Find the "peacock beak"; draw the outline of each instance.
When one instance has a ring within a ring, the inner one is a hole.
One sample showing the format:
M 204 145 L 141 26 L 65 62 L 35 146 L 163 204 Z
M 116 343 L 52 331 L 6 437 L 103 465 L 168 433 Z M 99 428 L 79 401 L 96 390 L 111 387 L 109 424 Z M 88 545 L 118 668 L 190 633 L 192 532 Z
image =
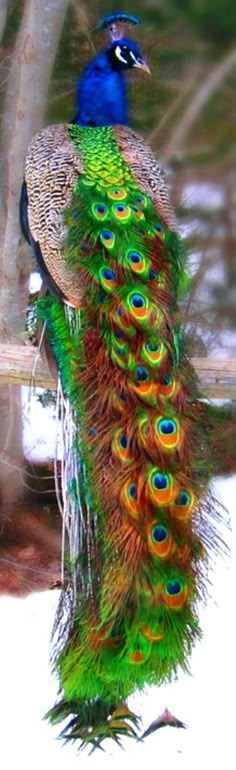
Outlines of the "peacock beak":
M 151 74 L 151 73 L 150 69 L 148 65 L 144 60 L 140 59 L 136 59 L 136 60 L 133 66 L 142 70 L 149 74 Z

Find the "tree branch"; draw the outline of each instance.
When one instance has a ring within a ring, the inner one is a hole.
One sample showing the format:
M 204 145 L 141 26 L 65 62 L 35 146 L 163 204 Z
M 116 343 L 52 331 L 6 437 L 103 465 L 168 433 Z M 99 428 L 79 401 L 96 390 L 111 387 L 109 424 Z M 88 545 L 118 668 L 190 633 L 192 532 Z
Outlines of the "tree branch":
M 219 65 L 215 66 L 193 97 L 187 107 L 179 122 L 175 127 L 169 141 L 164 149 L 160 160 L 162 164 L 166 164 L 176 156 L 182 149 L 190 132 L 206 104 L 221 87 L 225 79 L 229 75 L 236 65 L 236 46 L 223 58 Z
M 0 385 L 5 383 L 27 385 L 32 381 L 35 386 L 53 390 L 56 390 L 56 384 L 46 364 L 42 359 L 37 350 L 30 345 L 25 346 L 0 344 Z M 199 378 L 204 395 L 217 398 L 236 398 L 236 360 L 232 359 L 217 359 L 194 357 L 191 362 Z

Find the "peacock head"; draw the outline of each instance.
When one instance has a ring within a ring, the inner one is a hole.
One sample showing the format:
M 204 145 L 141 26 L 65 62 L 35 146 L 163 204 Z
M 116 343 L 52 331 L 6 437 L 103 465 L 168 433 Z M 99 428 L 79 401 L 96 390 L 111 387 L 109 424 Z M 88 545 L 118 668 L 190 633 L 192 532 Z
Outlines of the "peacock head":
M 116 13 L 106 17 L 100 22 L 98 29 L 106 31 L 110 43 L 90 63 L 83 72 L 78 85 L 77 94 L 77 103 L 78 107 L 74 123 L 94 127 L 99 126 L 124 125 L 128 124 L 128 115 L 125 76 L 125 71 L 129 69 L 137 69 L 150 72 L 148 66 L 144 60 L 139 47 L 135 41 L 126 36 L 124 29 L 130 24 L 138 24 L 140 19 L 123 13 Z
M 113 69 L 116 70 L 124 70 L 130 68 L 136 68 L 141 69 L 146 72 L 150 73 L 150 70 L 147 64 L 143 58 L 138 44 L 134 41 L 127 38 L 123 38 L 121 39 L 117 39 L 113 41 L 107 52 L 109 58 Z

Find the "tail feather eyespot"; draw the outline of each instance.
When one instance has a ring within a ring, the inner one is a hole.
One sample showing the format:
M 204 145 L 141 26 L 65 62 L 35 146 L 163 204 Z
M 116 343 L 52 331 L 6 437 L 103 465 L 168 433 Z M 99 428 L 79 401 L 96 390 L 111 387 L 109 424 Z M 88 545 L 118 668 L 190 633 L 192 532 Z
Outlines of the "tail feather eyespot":
M 117 284 L 117 280 L 115 272 L 111 268 L 107 267 L 101 267 L 99 271 L 99 281 L 102 287 L 106 292 L 111 293 L 113 292 Z
M 177 418 L 164 418 L 160 417 L 155 420 L 154 430 L 157 446 L 161 446 L 165 449 L 170 450 L 175 449 L 179 446 L 181 438 L 180 424 Z
M 161 398 L 166 399 L 164 398 L 169 399 L 176 395 L 178 391 L 179 385 L 174 378 L 170 375 L 166 375 L 158 384 L 158 394 Z
M 121 492 L 121 502 L 124 506 L 127 511 L 133 518 L 138 519 L 140 513 L 139 506 L 137 500 L 137 485 L 132 479 L 128 479 L 123 486 Z
M 166 604 L 170 609 L 175 610 L 180 610 L 186 604 L 188 597 L 188 589 L 187 584 L 178 578 L 174 578 L 167 581 L 164 585 L 164 590 L 163 594 L 164 600 Z
M 148 364 L 154 368 L 158 368 L 163 361 L 166 355 L 167 355 L 167 351 L 165 345 L 162 341 L 156 341 L 152 342 L 146 342 L 142 345 L 141 354 L 144 359 Z
M 147 479 L 146 485 L 147 493 L 150 498 L 154 504 L 163 505 L 169 505 L 174 498 L 175 494 L 176 484 L 174 477 L 168 473 L 163 473 L 157 468 L 153 468 L 149 473 Z
M 173 538 L 172 534 L 168 528 L 164 525 L 157 521 L 149 525 L 147 532 L 147 539 L 149 551 L 155 556 L 161 560 L 166 561 L 170 559 L 175 551 L 176 545 Z
M 181 489 L 172 504 L 170 510 L 172 516 L 184 522 L 187 522 L 191 516 L 192 510 L 195 504 L 196 500 L 195 496 L 191 490 Z
M 95 219 L 99 221 L 106 220 L 109 214 L 109 210 L 105 203 L 104 202 L 100 202 L 92 205 L 92 214 Z
M 113 438 L 111 446 L 113 455 L 123 463 L 129 463 L 133 460 L 133 455 L 127 438 L 124 432 L 120 427 L 115 432 L 114 438 Z

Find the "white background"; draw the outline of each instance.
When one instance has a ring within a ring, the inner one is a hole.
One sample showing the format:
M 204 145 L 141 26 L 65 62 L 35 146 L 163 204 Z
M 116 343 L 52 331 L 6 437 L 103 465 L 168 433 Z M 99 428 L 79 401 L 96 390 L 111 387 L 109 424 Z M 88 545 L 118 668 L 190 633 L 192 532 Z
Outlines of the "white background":
M 167 707 L 176 716 L 188 725 L 187 731 L 166 727 L 148 738 L 145 744 L 126 743 L 126 752 L 115 749 L 109 744 L 107 754 L 98 751 L 90 757 L 76 754 L 75 748 L 65 747 L 56 738 L 59 728 L 53 728 L 42 721 L 42 716 L 54 702 L 58 686 L 51 676 L 48 663 L 49 653 L 49 639 L 58 592 L 50 592 L 32 595 L 23 600 L 4 597 L 0 599 L 0 692 L 0 766 L 5 770 L 12 770 L 17 767 L 27 770 L 41 770 L 48 767 L 58 770 L 71 770 L 76 767 L 100 770 L 109 768 L 127 770 L 145 761 L 151 763 L 153 768 L 196 770 L 207 768 L 226 768 L 232 770 L 236 768 L 235 727 L 236 653 L 236 601 L 236 535 L 235 518 L 236 476 L 228 480 L 217 480 L 217 493 L 231 513 L 232 531 L 226 530 L 224 534 L 231 550 L 229 557 L 217 558 L 210 590 L 212 595 L 200 616 L 204 637 L 194 650 L 191 663 L 191 676 L 180 674 L 177 682 L 165 687 L 153 688 L 144 695 L 135 697 L 129 704 L 142 716 L 145 727 Z

